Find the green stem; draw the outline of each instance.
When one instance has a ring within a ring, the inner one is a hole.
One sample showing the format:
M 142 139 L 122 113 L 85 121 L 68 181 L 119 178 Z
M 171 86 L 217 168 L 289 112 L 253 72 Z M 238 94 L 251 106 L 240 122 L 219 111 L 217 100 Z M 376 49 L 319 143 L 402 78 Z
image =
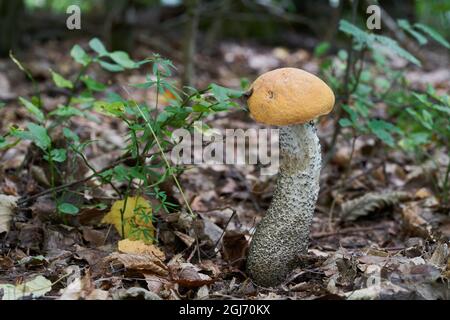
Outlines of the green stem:
M 80 81 L 82 76 L 86 73 L 87 69 L 89 68 L 93 61 L 89 61 L 80 71 L 77 76 L 73 84 L 73 87 L 70 94 L 67 99 L 66 105 L 69 106 L 71 103 L 76 92 L 76 89 Z
M 193 212 L 188 201 L 180 184 L 175 174 L 173 173 L 172 168 L 167 158 L 164 153 L 164 150 L 161 145 L 158 138 L 155 133 L 149 121 L 139 106 L 135 101 L 134 103 L 145 122 L 151 133 L 161 153 L 161 155 L 165 163 L 167 168 L 175 183 L 183 199 L 188 210 L 192 217 L 196 216 Z
M 444 201 L 447 205 L 447 203 L 449 199 L 449 187 L 450 169 L 450 159 L 446 170 L 446 171 L 442 189 L 443 189 Z

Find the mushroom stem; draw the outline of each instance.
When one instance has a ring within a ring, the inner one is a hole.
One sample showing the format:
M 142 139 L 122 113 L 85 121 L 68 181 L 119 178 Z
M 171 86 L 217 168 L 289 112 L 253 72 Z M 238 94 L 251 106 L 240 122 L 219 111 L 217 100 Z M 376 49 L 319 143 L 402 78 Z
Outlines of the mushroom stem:
M 280 169 L 275 192 L 270 206 L 265 216 L 257 227 L 252 239 L 247 262 L 247 269 L 250 276 L 258 285 L 269 287 L 280 284 L 297 264 L 300 255 L 306 253 L 309 240 L 310 227 L 319 191 L 319 181 L 321 165 L 321 156 L 320 143 L 316 133 L 316 129 L 313 122 L 303 124 L 283 127 L 280 130 Z

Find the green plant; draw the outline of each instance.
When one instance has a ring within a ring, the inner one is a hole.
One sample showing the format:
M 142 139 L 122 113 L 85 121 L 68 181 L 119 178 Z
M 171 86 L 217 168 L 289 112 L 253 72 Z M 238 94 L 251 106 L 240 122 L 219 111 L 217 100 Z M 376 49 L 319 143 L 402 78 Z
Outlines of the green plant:
M 178 89 L 171 79 L 174 67 L 171 61 L 156 54 L 144 60 L 137 62 L 132 60 L 127 53 L 121 51 L 109 52 L 99 39 L 92 39 L 89 43 L 89 53 L 76 44 L 71 51 L 71 56 L 81 67 L 74 80 L 67 79 L 53 70 L 49 71 L 56 87 L 65 92 L 66 102 L 55 107 L 43 106 L 39 90 L 35 90 L 35 94 L 31 99 L 19 98 L 21 103 L 32 119 L 25 128 L 11 127 L 0 139 L 0 150 L 10 148 L 23 140 L 30 140 L 42 153 L 50 168 L 51 188 L 35 196 L 22 199 L 22 204 L 36 197 L 52 193 L 61 214 L 76 215 L 79 210 L 76 204 L 63 200 L 78 187 L 86 188 L 85 182 L 95 178 L 103 185 L 109 184 L 118 195 L 126 200 L 132 194 L 149 196 L 158 202 L 153 209 L 154 212 L 161 209 L 167 211 L 174 207 L 160 186 L 172 178 L 184 198 L 184 193 L 176 177 L 183 171 L 183 167 L 171 165 L 164 154 L 173 147 L 172 132 L 179 127 L 194 130 L 194 122 L 216 112 L 225 111 L 238 105 L 231 100 L 239 97 L 243 92 L 212 84 L 201 90 L 193 88 Z M 81 117 L 100 123 L 99 114 L 115 118 L 123 122 L 127 128 L 127 138 L 123 156 L 102 170 L 95 170 L 89 161 L 86 150 L 96 141 L 85 140 L 77 133 L 73 124 L 74 117 Z M 150 67 L 150 71 L 144 83 L 134 84 L 120 89 L 120 94 L 111 90 L 107 85 L 96 80 L 89 72 L 92 65 L 97 65 L 109 72 L 122 72 L 127 70 Z M 155 101 L 152 106 L 135 101 L 130 92 L 131 87 L 154 91 Z M 62 166 L 66 167 L 66 172 L 77 172 L 77 159 L 81 160 L 93 173 L 88 177 L 78 180 L 61 173 Z M 16 64 L 26 73 L 37 89 L 36 82 L 29 71 L 16 59 L 11 55 Z M 125 185 L 125 190 L 118 188 L 117 183 Z M 186 200 L 186 208 L 193 214 Z
M 426 92 L 419 92 L 410 86 L 403 70 L 393 68 L 389 58 L 394 54 L 419 67 L 420 63 L 413 55 L 404 49 L 393 39 L 364 31 L 352 23 L 342 19 L 339 30 L 350 37 L 352 41 L 348 50 L 340 50 L 334 59 L 324 59 L 321 65 L 321 70 L 338 96 L 337 126 L 333 138 L 332 147 L 341 133 L 342 128 L 346 128 L 344 134 L 350 134 L 352 141 L 352 151 L 348 168 L 350 168 L 356 139 L 362 135 L 372 135 L 385 144 L 389 148 L 401 147 L 405 152 L 413 152 L 418 161 L 423 160 L 427 153 L 423 151 L 425 145 L 432 145 L 437 149 L 449 153 L 448 136 L 449 125 L 448 116 L 450 111 L 447 95 L 438 95 L 430 85 Z M 411 25 L 405 20 L 398 20 L 399 26 L 405 30 L 420 45 L 425 45 L 431 38 L 446 49 L 450 47 L 449 43 L 436 31 L 422 24 Z M 448 169 L 442 183 L 438 186 L 444 201 L 448 202 L 449 178 Z M 325 159 L 330 159 L 334 151 L 333 147 Z M 428 159 L 434 155 L 427 154 Z

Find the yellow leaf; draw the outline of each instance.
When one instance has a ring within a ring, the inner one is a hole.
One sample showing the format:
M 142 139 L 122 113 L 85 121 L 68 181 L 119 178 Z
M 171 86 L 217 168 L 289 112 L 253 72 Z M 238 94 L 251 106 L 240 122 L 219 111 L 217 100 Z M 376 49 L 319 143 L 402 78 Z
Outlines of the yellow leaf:
M 149 255 L 155 256 L 161 260 L 165 260 L 165 254 L 158 248 L 154 245 L 147 245 L 144 241 L 140 240 L 133 240 L 125 239 L 118 242 L 118 250 L 123 253 Z
M 155 230 L 151 220 L 152 214 L 152 206 L 144 197 L 128 197 L 129 199 L 116 201 L 112 206 L 110 212 L 103 218 L 102 223 L 113 224 L 118 232 L 124 238 L 129 238 L 133 240 L 143 240 L 144 242 L 151 243 L 155 233 Z M 148 232 L 147 238 L 142 231 Z M 123 227 L 124 235 L 122 235 L 122 221 L 123 223 Z M 126 206 L 124 205 L 126 200 Z M 123 217 L 121 216 L 123 211 Z

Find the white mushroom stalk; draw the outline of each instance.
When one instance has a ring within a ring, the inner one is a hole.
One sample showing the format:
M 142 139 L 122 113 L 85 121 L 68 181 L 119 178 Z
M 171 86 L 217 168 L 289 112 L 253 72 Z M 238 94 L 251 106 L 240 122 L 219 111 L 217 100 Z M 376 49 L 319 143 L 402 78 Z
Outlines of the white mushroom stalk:
M 267 73 L 261 76 L 253 83 L 251 94 L 248 100 L 249 109 L 255 120 L 267 124 L 280 126 L 280 166 L 276 189 L 272 201 L 266 214 L 258 226 L 253 236 L 247 261 L 247 270 L 250 277 L 259 285 L 267 287 L 279 285 L 300 261 L 300 257 L 307 252 L 310 229 L 319 191 L 319 182 L 321 166 L 321 153 L 320 144 L 313 119 L 330 112 L 334 104 L 334 95 L 330 88 L 321 80 L 315 76 L 300 69 L 288 68 L 282 68 Z
M 319 191 L 319 181 L 321 166 L 321 153 L 319 141 L 316 132 L 315 125 L 310 123 L 280 128 L 280 170 L 274 195 L 270 207 L 254 233 L 247 261 L 247 267 L 250 277 L 258 284 L 265 286 L 273 286 L 282 282 L 299 261 L 300 255 L 306 252 L 309 239 L 309 232 Z

